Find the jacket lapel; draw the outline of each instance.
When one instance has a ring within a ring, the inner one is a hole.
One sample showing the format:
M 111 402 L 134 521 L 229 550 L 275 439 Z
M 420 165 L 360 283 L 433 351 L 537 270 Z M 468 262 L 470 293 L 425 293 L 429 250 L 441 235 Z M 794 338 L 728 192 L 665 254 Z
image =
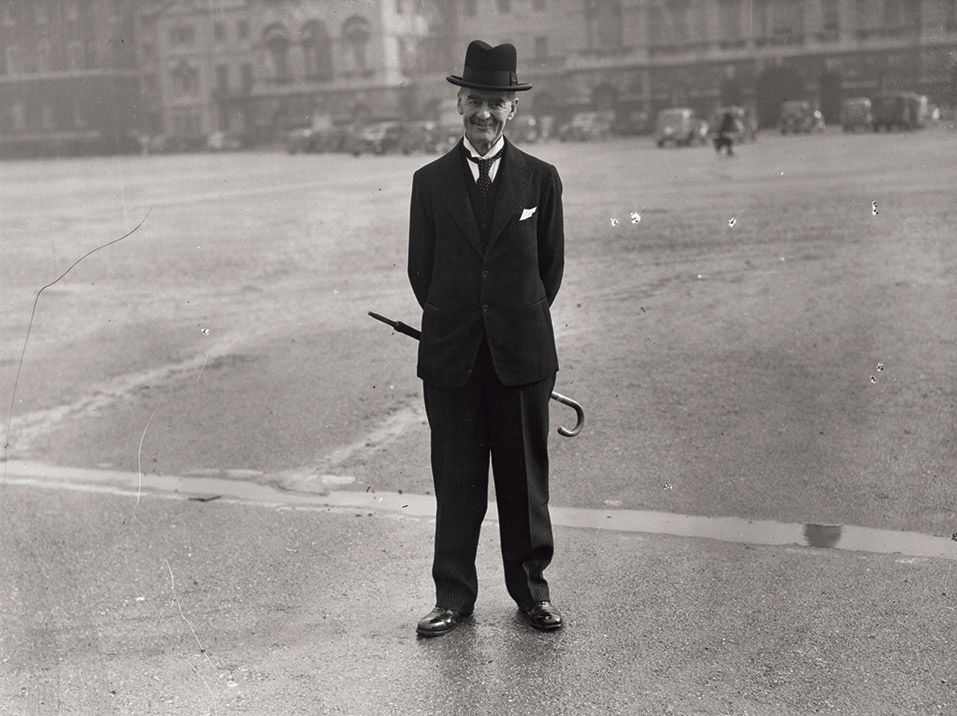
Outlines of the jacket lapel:
M 465 175 L 462 165 L 462 141 L 460 140 L 451 151 L 444 156 L 443 180 L 441 188 L 441 195 L 455 223 L 480 255 L 484 255 L 484 249 L 481 241 L 478 227 L 469 197 L 469 191 L 465 181 Z
M 522 206 L 526 193 L 526 188 L 528 181 L 524 159 L 520 150 L 506 140 L 507 148 L 502 163 L 496 176 L 496 182 L 501 181 L 497 191 L 489 241 L 489 247 L 491 247 L 509 222 Z

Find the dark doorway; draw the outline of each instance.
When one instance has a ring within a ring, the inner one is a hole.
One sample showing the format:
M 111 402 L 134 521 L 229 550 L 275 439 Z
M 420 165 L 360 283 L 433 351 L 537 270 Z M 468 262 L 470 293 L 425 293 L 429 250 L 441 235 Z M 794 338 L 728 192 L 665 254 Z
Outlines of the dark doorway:
M 841 106 L 843 99 L 842 75 L 836 71 L 825 71 L 819 78 L 819 102 L 821 111 L 827 123 L 837 123 L 840 118 Z
M 596 110 L 603 111 L 613 110 L 617 102 L 617 90 L 612 86 L 608 84 L 601 84 L 594 89 L 592 95 L 592 101 Z
M 720 99 L 719 104 L 722 106 L 739 106 L 743 104 L 743 89 L 739 80 L 733 77 L 723 79 L 720 89 Z
M 759 126 L 763 128 L 776 126 L 779 122 L 782 103 L 788 100 L 807 99 L 805 95 L 805 83 L 803 78 L 796 70 L 783 66 L 776 66 L 765 69 L 758 78 L 756 84 L 756 102 L 759 122 Z

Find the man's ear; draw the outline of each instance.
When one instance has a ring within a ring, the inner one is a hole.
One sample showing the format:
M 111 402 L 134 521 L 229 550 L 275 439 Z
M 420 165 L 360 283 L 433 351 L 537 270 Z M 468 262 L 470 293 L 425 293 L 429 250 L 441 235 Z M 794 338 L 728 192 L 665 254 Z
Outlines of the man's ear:
M 512 100 L 512 105 L 510 113 L 507 119 L 510 120 L 514 117 L 517 112 L 518 102 L 518 98 Z
M 463 96 L 461 92 L 459 92 L 456 97 L 457 105 L 457 110 L 460 115 L 464 115 L 464 112 L 462 104 L 463 100 Z

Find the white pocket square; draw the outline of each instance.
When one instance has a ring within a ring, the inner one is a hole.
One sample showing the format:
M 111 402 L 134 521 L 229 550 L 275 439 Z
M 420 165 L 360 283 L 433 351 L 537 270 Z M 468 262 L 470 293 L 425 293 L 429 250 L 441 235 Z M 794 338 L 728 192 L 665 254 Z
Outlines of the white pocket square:
M 538 207 L 533 207 L 528 209 L 523 209 L 522 213 L 520 217 L 519 221 L 523 221 L 531 217 L 536 211 Z

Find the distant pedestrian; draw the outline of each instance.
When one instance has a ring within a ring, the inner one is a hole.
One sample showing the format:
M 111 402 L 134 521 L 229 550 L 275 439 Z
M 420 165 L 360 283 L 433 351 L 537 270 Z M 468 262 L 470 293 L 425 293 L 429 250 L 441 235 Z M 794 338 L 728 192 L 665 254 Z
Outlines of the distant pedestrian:
M 720 155 L 722 148 L 725 148 L 728 156 L 733 156 L 733 147 L 735 139 L 739 136 L 741 130 L 738 121 L 733 112 L 727 111 L 723 115 L 716 135 L 714 139 L 714 145 L 717 153 Z
M 449 75 L 446 80 L 459 87 L 457 105 L 464 124 L 464 136 L 448 153 L 417 171 L 412 182 L 408 274 L 415 297 L 423 309 L 417 371 L 423 383 L 425 405 L 431 432 L 431 461 L 437 508 L 432 574 L 436 591 L 435 608 L 418 622 L 417 632 L 425 637 L 448 633 L 472 614 L 478 589 L 475 561 L 481 525 L 488 505 L 488 476 L 490 459 L 494 476 L 506 589 L 532 626 L 546 631 L 563 627 L 562 615 L 550 602 L 549 586 L 542 574 L 553 556 L 553 538 L 548 509 L 548 407 L 558 365 L 550 308 L 562 281 L 564 258 L 562 187 L 556 168 L 518 149 L 502 136 L 506 125 L 517 113 L 518 93 L 532 88 L 517 81 L 515 47 L 474 41 L 468 46 L 462 76 Z

